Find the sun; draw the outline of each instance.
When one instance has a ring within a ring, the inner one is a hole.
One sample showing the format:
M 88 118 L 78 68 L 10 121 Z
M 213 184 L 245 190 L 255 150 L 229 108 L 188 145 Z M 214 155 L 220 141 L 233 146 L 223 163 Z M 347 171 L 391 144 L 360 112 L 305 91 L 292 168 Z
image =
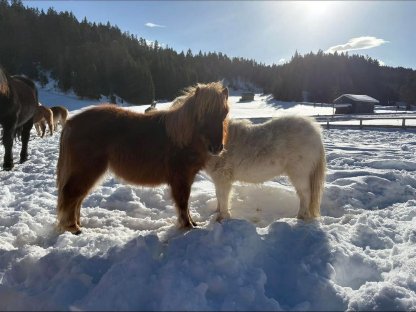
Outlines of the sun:
M 328 6 L 329 2 L 327 1 L 303 1 L 299 4 L 305 9 L 305 13 L 306 13 L 313 16 L 320 16 L 325 15 L 328 11 Z
M 327 14 L 329 10 L 330 2 L 331 1 L 299 1 L 298 3 L 297 1 L 298 7 L 298 8 L 302 10 L 306 16 L 315 17 L 313 18 L 320 17 L 321 17 Z

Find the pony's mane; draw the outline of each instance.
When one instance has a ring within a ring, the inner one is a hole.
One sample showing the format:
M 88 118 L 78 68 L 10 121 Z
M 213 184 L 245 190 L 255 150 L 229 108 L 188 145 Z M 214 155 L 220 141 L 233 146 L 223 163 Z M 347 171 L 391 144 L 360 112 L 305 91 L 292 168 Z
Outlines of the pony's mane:
M 0 67 L 0 94 L 5 95 L 3 96 L 8 96 L 10 91 L 9 87 L 9 83 L 8 80 L 7 75 L 3 69 L 4 68 Z
M 250 132 L 253 126 L 253 124 L 250 120 L 246 119 L 231 119 L 228 123 L 226 140 L 227 144 L 226 145 L 228 144 L 228 140 L 229 140 L 233 141 L 235 137 L 242 136 L 243 136 L 249 132 Z
M 226 99 L 224 99 L 224 88 L 221 82 L 212 82 L 214 83 L 203 84 L 199 84 L 187 88 L 183 90 L 183 94 L 174 100 L 169 110 L 165 116 L 167 133 L 180 146 L 187 145 L 191 139 L 196 127 L 204 118 L 206 114 L 218 113 L 219 114 L 227 110 L 228 110 L 228 104 Z

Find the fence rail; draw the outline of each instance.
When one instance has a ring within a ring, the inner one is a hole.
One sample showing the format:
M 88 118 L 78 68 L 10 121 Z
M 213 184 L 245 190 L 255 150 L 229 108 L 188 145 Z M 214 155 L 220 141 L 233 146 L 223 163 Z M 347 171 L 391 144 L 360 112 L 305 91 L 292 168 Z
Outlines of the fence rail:
M 388 128 L 411 129 L 416 129 L 416 124 L 409 124 L 405 121 L 410 120 L 416 120 L 416 114 L 408 114 L 412 116 L 403 116 L 403 114 L 396 116 L 381 116 L 380 117 L 378 113 L 377 116 L 361 116 L 363 117 L 330 115 L 324 116 L 323 115 L 317 116 L 313 116 L 320 125 L 328 129 L 333 128 L 354 128 L 358 129 L 369 128 Z M 389 124 L 376 124 L 364 123 L 371 120 L 395 120 L 402 121 L 395 125 Z M 274 117 L 255 117 L 251 118 L 245 118 L 250 120 L 256 124 L 265 122 Z M 349 121 L 354 122 L 346 124 L 338 123 L 341 121 Z
M 321 116 L 316 118 L 319 123 L 327 128 L 333 127 L 340 128 L 338 127 L 356 128 L 363 129 L 364 127 L 381 128 L 379 127 L 388 128 L 400 128 L 404 129 L 411 128 L 416 128 L 416 124 L 412 125 L 406 124 L 406 120 L 416 120 L 416 116 L 408 116 L 404 117 L 392 116 L 356 117 L 357 118 L 349 117 L 335 117 L 337 118 L 329 117 L 323 117 Z M 365 122 L 370 120 L 396 120 L 402 122 L 396 125 L 388 124 L 384 125 L 380 124 L 365 124 L 364 120 Z M 357 121 L 358 125 L 352 124 L 344 124 L 336 123 L 341 121 Z

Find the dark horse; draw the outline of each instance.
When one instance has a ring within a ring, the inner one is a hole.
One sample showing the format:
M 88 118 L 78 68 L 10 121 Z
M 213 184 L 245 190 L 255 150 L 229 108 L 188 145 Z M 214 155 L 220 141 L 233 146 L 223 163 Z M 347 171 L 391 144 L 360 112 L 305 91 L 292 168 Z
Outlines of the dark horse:
M 188 203 L 192 183 L 197 172 L 203 168 L 210 154 L 218 154 L 223 150 L 228 111 L 228 89 L 223 87 L 221 83 L 212 83 L 189 88 L 184 95 L 176 100 L 169 110 L 161 110 L 143 114 L 130 111 L 110 105 L 98 106 L 80 113 L 67 121 L 61 135 L 57 174 L 58 198 L 58 227 L 76 234 L 80 234 L 80 208 L 83 200 L 97 181 L 109 168 L 118 176 L 131 183 L 150 186 L 166 183 L 170 185 L 173 198 L 176 204 L 179 226 L 183 228 L 191 228 L 196 225 L 189 214 Z
M 13 142 L 16 135 L 21 135 L 22 147 L 20 155 L 20 163 L 26 162 L 28 155 L 28 145 L 31 129 L 33 125 L 33 117 L 35 110 L 38 105 L 38 94 L 34 83 L 30 79 L 20 76 L 9 76 L 4 69 L 0 67 L 0 124 L 3 130 L 2 142 L 5 148 L 5 152 L 3 166 L 3 170 L 10 170 L 14 167 L 12 151 Z

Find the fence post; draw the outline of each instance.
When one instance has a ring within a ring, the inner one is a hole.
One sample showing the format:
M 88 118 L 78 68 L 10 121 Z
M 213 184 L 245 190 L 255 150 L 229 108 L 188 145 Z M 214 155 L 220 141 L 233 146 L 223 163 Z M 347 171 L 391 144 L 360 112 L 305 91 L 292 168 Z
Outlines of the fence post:
M 405 128 L 406 128 L 405 122 L 405 118 L 403 118 L 402 121 L 402 127 Z
M 362 129 L 362 119 L 360 117 L 360 129 Z
M 327 119 L 327 129 L 329 129 L 329 119 Z

